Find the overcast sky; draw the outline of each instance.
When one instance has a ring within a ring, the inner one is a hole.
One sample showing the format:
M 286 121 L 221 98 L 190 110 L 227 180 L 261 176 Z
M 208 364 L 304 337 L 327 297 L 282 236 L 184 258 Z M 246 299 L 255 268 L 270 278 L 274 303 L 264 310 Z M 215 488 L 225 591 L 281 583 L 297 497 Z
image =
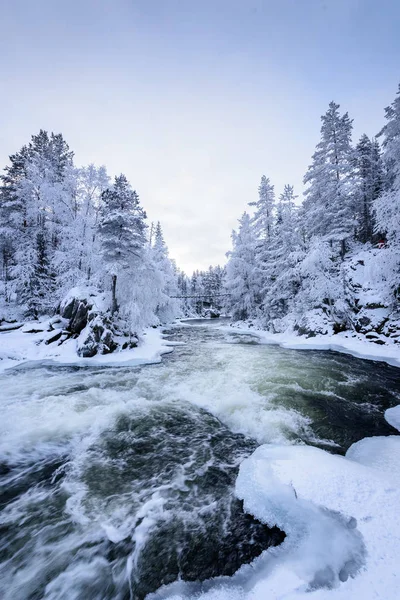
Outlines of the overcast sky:
M 261 174 L 268 175 L 279 194 L 285 183 L 295 184 L 298 193 L 302 193 L 302 178 L 319 137 L 320 117 L 333 99 L 354 118 L 355 134 L 376 134 L 384 123 L 384 107 L 393 101 L 400 78 L 400 0 L 1 0 L 0 166 L 7 165 L 8 155 L 18 150 L 40 128 L 62 133 L 75 153 L 76 164 L 105 164 L 111 176 L 123 171 L 137 190 L 150 219 L 161 220 L 171 255 L 186 272 L 223 262 L 230 245 L 230 233 L 249 201 L 255 200 Z

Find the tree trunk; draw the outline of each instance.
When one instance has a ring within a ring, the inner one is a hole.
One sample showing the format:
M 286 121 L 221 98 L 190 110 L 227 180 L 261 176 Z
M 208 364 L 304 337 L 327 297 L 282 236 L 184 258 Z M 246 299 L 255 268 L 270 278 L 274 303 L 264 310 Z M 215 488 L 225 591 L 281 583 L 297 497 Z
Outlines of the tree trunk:
M 112 296 L 111 313 L 114 314 L 117 310 L 116 290 L 117 276 L 118 275 L 112 275 Z
M 341 241 L 341 252 L 340 252 L 342 260 L 343 260 L 346 253 L 346 241 L 347 240 L 343 239 Z

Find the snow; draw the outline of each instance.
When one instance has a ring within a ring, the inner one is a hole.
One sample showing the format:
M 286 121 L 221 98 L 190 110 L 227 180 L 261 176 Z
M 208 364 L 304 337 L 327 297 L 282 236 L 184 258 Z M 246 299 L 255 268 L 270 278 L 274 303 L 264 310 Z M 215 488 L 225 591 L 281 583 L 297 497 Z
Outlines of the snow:
M 160 328 L 148 328 L 143 332 L 137 348 L 123 350 L 105 355 L 97 355 L 91 358 L 82 358 L 77 355 L 77 339 L 70 339 L 59 345 L 55 342 L 46 346 L 46 341 L 55 335 L 56 331 L 47 331 L 49 321 L 45 319 L 38 321 L 28 322 L 20 329 L 0 333 L 0 371 L 21 365 L 35 366 L 44 363 L 48 364 L 71 365 L 83 367 L 93 366 L 98 367 L 120 366 L 127 367 L 161 362 L 161 355 L 172 351 L 171 343 L 164 340 Z M 38 333 L 26 333 L 32 330 Z
M 385 413 L 385 418 L 390 425 L 391 425 L 400 431 L 400 405 L 386 410 Z
M 108 309 L 110 302 L 110 293 L 106 292 L 100 293 L 94 286 L 84 285 L 72 287 L 63 298 L 60 304 L 60 312 L 62 313 L 63 309 L 73 300 L 87 300 L 97 312 L 104 312 Z
M 400 436 L 377 436 L 370 438 L 365 438 L 353 444 L 347 452 L 346 456 L 354 461 L 391 474 L 391 477 L 400 480 Z
M 400 367 L 400 345 L 391 342 L 386 339 L 387 343 L 380 345 L 370 341 L 362 335 L 350 332 L 344 332 L 336 334 L 326 335 L 318 335 L 308 338 L 304 336 L 300 336 L 292 332 L 278 333 L 274 334 L 262 330 L 258 330 L 243 323 L 237 325 L 221 326 L 221 328 L 227 331 L 232 331 L 232 328 L 239 333 L 246 334 L 251 334 L 259 339 L 260 343 L 267 344 L 277 344 L 284 348 L 300 350 L 316 350 L 333 351 L 348 354 L 358 358 L 383 362 L 393 366 Z
M 270 518 L 264 506 L 270 501 L 271 489 L 279 489 L 277 503 L 285 501 L 290 513 L 286 519 L 289 547 L 294 537 L 295 543 L 284 556 L 278 557 L 273 580 L 279 583 L 280 597 L 304 597 L 309 584 L 319 572 L 328 570 L 338 576 L 331 583 L 336 586 L 334 590 L 320 589 L 314 593 L 314 598 L 380 598 L 388 600 L 398 598 L 398 550 L 400 539 L 400 526 L 398 518 L 398 509 L 400 498 L 400 480 L 373 463 L 369 465 L 364 452 L 362 465 L 350 459 L 353 454 L 360 454 L 350 448 L 346 458 L 331 455 L 321 450 L 309 447 L 279 447 L 261 446 L 241 467 L 237 484 L 238 495 L 244 497 L 246 507 L 259 518 Z M 355 577 L 339 584 L 340 571 L 352 560 L 359 569 Z M 393 457 L 388 447 L 380 446 L 380 459 L 394 466 L 398 458 L 398 451 Z M 264 594 L 273 593 L 270 582 L 265 581 L 257 586 Z M 299 580 L 296 587 L 286 583 L 292 579 L 293 571 Z M 364 557 L 361 543 L 365 545 L 367 553 Z M 280 519 L 285 530 L 285 514 Z M 299 529 L 299 524 L 304 524 L 304 530 Z M 341 514 L 328 514 L 327 510 Z M 297 499 L 292 491 L 296 489 Z

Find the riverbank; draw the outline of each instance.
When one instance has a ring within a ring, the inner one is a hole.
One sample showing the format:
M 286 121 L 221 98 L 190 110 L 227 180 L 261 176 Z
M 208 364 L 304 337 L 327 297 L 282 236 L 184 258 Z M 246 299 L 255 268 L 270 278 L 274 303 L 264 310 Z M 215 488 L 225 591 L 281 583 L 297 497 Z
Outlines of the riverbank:
M 318 335 L 311 337 L 302 336 L 291 332 L 279 333 L 273 334 L 242 322 L 221 325 L 221 329 L 228 331 L 233 329 L 239 333 L 246 334 L 250 334 L 258 338 L 261 344 L 276 344 L 288 349 L 303 350 L 318 350 L 333 351 L 351 355 L 357 358 L 387 363 L 392 366 L 400 367 L 400 345 L 390 340 L 378 344 L 362 335 L 349 331 L 336 334 Z
M 159 363 L 163 355 L 171 352 L 177 343 L 165 340 L 162 327 L 144 329 L 136 348 L 120 350 L 107 354 L 86 358 L 80 357 L 77 352 L 78 340 L 71 338 L 61 344 L 49 343 L 56 333 L 48 328 L 49 319 L 42 320 L 22 323 L 10 323 L 0 327 L 0 371 L 28 363 L 41 363 L 83 367 L 137 366 L 147 364 Z M 387 363 L 392 366 L 400 367 L 400 345 L 390 340 L 378 344 L 362 335 L 352 332 L 343 332 L 332 335 L 319 335 L 308 337 L 289 332 L 273 334 L 244 322 L 226 324 L 216 319 L 202 319 L 197 317 L 190 319 L 182 319 L 179 323 L 184 326 L 193 326 L 209 323 L 221 330 L 229 333 L 233 330 L 239 334 L 255 336 L 261 344 L 279 345 L 283 348 L 298 350 L 317 350 L 338 352 L 351 355 L 357 358 Z
M 44 319 L 37 321 L 27 322 L 22 325 L 17 323 L 18 328 L 11 330 L 4 326 L 0 332 L 0 372 L 21 365 L 56 364 L 61 366 L 94 367 L 104 367 L 119 366 L 128 367 L 161 362 L 162 355 L 171 352 L 174 344 L 165 340 L 162 331 L 162 327 L 145 329 L 140 336 L 137 347 L 118 351 L 112 353 L 86 358 L 80 357 L 77 352 L 78 338 L 70 338 L 59 344 L 51 341 L 56 332 L 49 328 L 49 319 Z

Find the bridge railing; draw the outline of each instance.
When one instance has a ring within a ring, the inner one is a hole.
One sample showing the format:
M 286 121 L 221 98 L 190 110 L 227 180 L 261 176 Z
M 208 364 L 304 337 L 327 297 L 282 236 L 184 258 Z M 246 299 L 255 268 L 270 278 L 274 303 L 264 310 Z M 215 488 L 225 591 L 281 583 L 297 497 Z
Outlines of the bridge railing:
M 171 298 L 180 299 L 194 298 L 197 299 L 211 299 L 230 296 L 232 294 L 228 293 L 224 293 L 226 294 L 212 294 L 192 295 L 187 295 L 171 296 Z

